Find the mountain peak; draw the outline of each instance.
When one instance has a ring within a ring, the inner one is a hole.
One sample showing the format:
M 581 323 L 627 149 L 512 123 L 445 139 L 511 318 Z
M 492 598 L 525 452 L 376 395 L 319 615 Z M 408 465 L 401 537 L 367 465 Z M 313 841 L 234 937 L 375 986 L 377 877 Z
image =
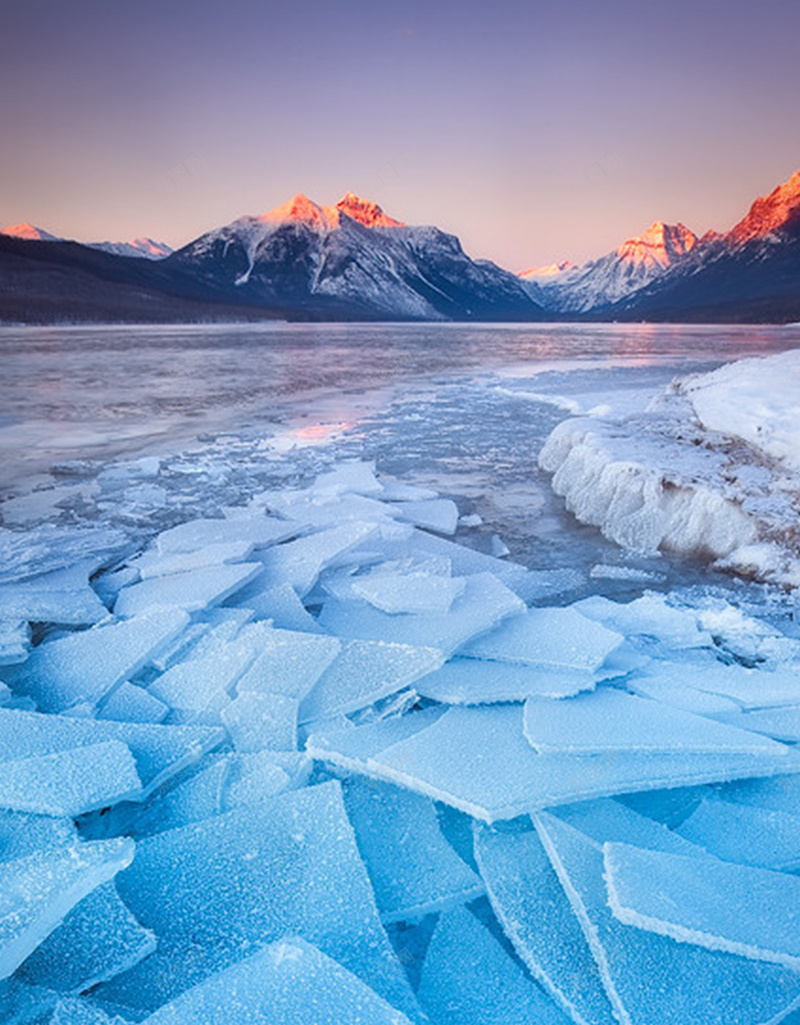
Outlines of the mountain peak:
M 657 220 L 643 233 L 627 240 L 617 249 L 617 254 L 621 260 L 638 265 L 666 267 L 690 252 L 698 242 L 697 236 L 683 224 L 669 225 Z
M 258 220 L 268 222 L 300 222 L 324 231 L 338 225 L 338 213 L 335 207 L 324 207 L 317 204 L 302 193 L 298 193 L 286 202 L 259 216 Z
M 347 216 L 367 227 L 404 227 L 403 223 L 388 216 L 379 205 L 373 201 L 360 197 L 348 191 L 336 205 L 336 209 Z
M 26 240 L 45 241 L 61 241 L 58 237 L 28 222 L 23 222 L 18 224 L 10 225 L 1 229 L 0 234 L 2 234 Z
M 556 263 L 530 268 L 519 273 L 518 276 L 524 279 L 547 278 L 555 277 L 567 271 L 575 269 L 578 266 L 569 260 L 564 260 Z
M 785 182 L 777 186 L 769 195 L 756 199 L 745 218 L 736 225 L 728 234 L 727 239 L 736 246 L 767 235 L 781 228 L 795 212 L 800 211 L 800 169 Z

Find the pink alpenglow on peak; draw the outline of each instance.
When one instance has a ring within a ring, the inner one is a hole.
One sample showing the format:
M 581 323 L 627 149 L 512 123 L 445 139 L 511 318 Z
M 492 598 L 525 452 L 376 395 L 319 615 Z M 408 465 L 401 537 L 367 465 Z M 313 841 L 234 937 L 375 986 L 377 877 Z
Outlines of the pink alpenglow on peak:
M 677 260 L 687 255 L 697 244 L 698 238 L 691 230 L 682 224 L 668 225 L 661 222 L 655 222 L 642 234 L 627 240 L 617 249 L 617 254 L 621 260 L 638 265 L 667 267 Z
M 49 232 L 27 222 L 6 226 L 0 230 L 0 234 L 30 241 L 63 241 Z
M 569 260 L 566 260 L 544 266 L 534 267 L 518 273 L 518 276 L 524 279 L 543 278 L 551 278 L 566 272 L 577 268 L 576 264 Z
M 791 218 L 800 219 L 800 169 L 784 183 L 778 186 L 767 196 L 756 199 L 745 218 L 740 221 L 728 234 L 727 238 L 730 243 L 737 246 L 768 235 L 781 229 Z
M 263 222 L 297 222 L 309 225 L 321 230 L 327 230 L 337 226 L 339 222 L 338 212 L 335 207 L 318 205 L 302 193 L 298 193 L 286 202 L 260 215 L 257 219 Z
M 403 223 L 388 216 L 377 203 L 359 197 L 349 191 L 335 206 L 321 206 L 300 192 L 283 204 L 261 215 L 258 221 L 275 223 L 296 222 L 305 224 L 321 231 L 333 230 L 341 225 L 341 214 L 367 227 L 403 227 Z
M 335 206 L 342 213 L 363 225 L 370 228 L 377 227 L 388 228 L 405 226 L 403 222 L 396 220 L 385 213 L 377 203 L 357 196 L 349 191 Z

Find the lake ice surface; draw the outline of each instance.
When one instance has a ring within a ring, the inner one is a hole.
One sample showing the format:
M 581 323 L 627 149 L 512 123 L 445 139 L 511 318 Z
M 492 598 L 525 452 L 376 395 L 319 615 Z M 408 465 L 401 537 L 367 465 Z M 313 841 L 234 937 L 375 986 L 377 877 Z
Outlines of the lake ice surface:
M 571 517 L 536 463 L 544 441 L 565 417 L 621 418 L 641 410 L 677 376 L 710 370 L 728 359 L 783 351 L 800 343 L 797 329 L 632 326 L 270 326 L 0 330 L 3 484 L 0 510 L 0 871 L 9 884 L 0 903 L 0 1017 L 15 1022 L 246 1021 L 268 1009 L 274 1024 L 353 1022 L 541 1021 L 638 1025 L 788 1022 L 800 1000 L 796 945 L 781 915 L 782 894 L 794 892 L 800 761 L 787 723 L 800 703 L 800 649 L 792 596 L 659 551 L 627 551 Z M 725 896 L 731 879 L 766 894 L 767 921 L 741 920 Z M 670 887 L 670 907 L 652 887 L 653 865 Z M 104 855 L 99 869 L 82 869 L 96 851 Z

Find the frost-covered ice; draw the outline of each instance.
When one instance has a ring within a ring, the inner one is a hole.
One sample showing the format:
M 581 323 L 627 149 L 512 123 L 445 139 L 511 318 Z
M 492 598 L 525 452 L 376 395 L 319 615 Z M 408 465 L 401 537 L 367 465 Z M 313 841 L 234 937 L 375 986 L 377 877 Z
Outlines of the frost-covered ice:
M 23 858 L 0 863 L 0 980 L 9 977 L 51 933 L 65 916 L 79 901 L 131 863 L 135 846 L 131 840 L 116 839 L 40 851 Z
M 476 827 L 475 853 L 494 911 L 518 954 L 533 975 L 572 1019 L 581 1025 L 612 1025 L 615 1019 L 600 976 L 568 899 L 536 833 L 531 830 L 515 834 Z
M 731 603 L 714 592 L 640 593 L 627 603 L 587 592 L 585 578 L 570 570 L 532 570 L 440 536 L 487 526 L 430 490 L 382 480 L 371 463 L 346 462 L 303 484 L 251 493 L 245 505 L 218 507 L 177 526 L 166 515 L 157 461 L 122 465 L 101 475 L 101 493 L 122 503 L 121 521 L 150 524 L 152 537 L 91 556 L 78 540 L 76 569 L 58 561 L 50 538 L 41 548 L 46 572 L 3 577 L 9 615 L 0 617 L 0 882 L 8 912 L 0 923 L 0 1017 L 17 1025 L 248 1024 L 261 1019 L 280 1025 L 467 1025 L 539 1022 L 551 1025 L 776 1025 L 800 999 L 800 958 L 790 917 L 800 855 L 800 756 L 797 752 L 800 642 L 785 605 Z M 744 913 L 737 890 L 750 880 L 761 911 Z
M 702 854 L 688 856 L 645 849 L 621 843 L 607 843 L 604 847 L 604 873 L 608 890 L 608 902 L 614 914 L 621 922 L 686 943 L 702 946 L 715 951 L 723 951 L 800 970 L 800 879 L 791 874 L 735 864 Z
M 672 938 L 620 923 L 609 908 L 604 874 L 603 846 L 554 815 L 542 814 L 535 819 L 539 834 L 580 924 L 617 1018 L 628 1025 L 639 1022 L 685 1025 L 688 1021 L 710 1025 L 744 1025 L 781 1020 L 800 1000 L 800 972 L 693 944 L 675 943 Z M 658 841 L 649 834 L 651 844 Z M 649 833 L 644 824 L 641 832 Z
M 621 757 L 629 751 L 653 752 L 771 754 L 779 756 L 789 755 L 789 749 L 751 732 L 716 722 L 704 717 L 612 688 L 603 688 L 594 693 L 581 695 L 568 702 L 559 702 L 530 699 L 525 704 L 524 730 L 527 739 L 537 751 L 588 754 L 615 752 Z
M 729 801 L 718 795 L 705 796 L 684 822 L 677 829 L 681 836 L 723 860 L 772 869 L 793 870 L 800 868 L 800 805 L 795 806 L 798 814 Z
M 462 904 L 481 895 L 484 889 L 482 880 L 461 859 L 447 842 L 439 826 L 435 806 L 430 800 L 393 786 L 355 777 L 344 788 L 345 805 L 355 832 L 357 843 L 373 884 L 378 908 L 384 921 L 412 921 L 426 914 Z
M 713 559 L 722 568 L 791 586 L 800 586 L 800 555 L 795 528 L 800 502 L 800 406 L 798 402 L 799 354 L 793 351 L 758 359 L 742 360 L 706 374 L 696 374 L 677 380 L 647 410 L 620 417 L 575 417 L 558 424 L 539 455 L 540 466 L 553 474 L 552 485 L 578 519 L 598 526 L 607 537 L 630 549 L 647 552 L 667 550 Z
M 536 1022 L 540 1025 L 567 1025 L 568 1019 L 525 974 L 523 969 L 509 957 L 487 928 L 465 909 L 458 909 L 441 915 L 428 947 L 418 995 L 425 1010 L 441 1025 L 462 1025 L 466 1020 L 481 1025 L 514 1025 L 521 1022 Z M 473 966 L 470 971 L 464 971 L 465 962 Z
M 353 1025 L 410 1025 L 409 1018 L 380 997 L 338 962 L 313 945 L 298 937 L 288 936 L 243 959 L 199 984 L 146 1018 L 146 1025 L 248 1025 L 255 1021 L 268 1021 L 273 1025 L 308 1025 L 310 1013 L 315 1025 L 338 1025 L 345 1021 Z

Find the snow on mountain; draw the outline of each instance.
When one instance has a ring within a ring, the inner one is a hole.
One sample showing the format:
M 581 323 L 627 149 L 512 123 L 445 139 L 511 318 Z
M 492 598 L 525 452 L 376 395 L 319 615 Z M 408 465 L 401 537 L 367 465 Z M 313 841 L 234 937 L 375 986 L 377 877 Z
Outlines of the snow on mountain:
M 131 240 L 118 242 L 107 241 L 86 243 L 89 247 L 107 252 L 115 255 L 156 260 L 160 260 L 171 254 L 174 250 L 168 244 L 146 237 L 138 237 Z
M 322 206 L 300 193 L 279 207 L 257 216 L 246 216 L 200 237 L 170 256 L 167 266 L 198 276 L 215 290 L 234 289 L 240 301 L 271 305 L 304 315 L 331 315 L 425 319 L 539 319 L 541 312 L 517 277 L 487 261 L 474 261 L 464 253 L 458 239 L 433 227 L 410 227 L 386 214 L 377 204 L 348 192 L 335 206 Z
M 566 271 L 576 269 L 578 265 L 569 260 L 565 260 L 552 264 L 530 268 L 519 273 L 519 277 L 524 280 L 528 280 L 540 278 L 550 278 L 560 274 Z
M 526 282 L 534 299 L 547 309 L 562 313 L 585 313 L 599 306 L 610 305 L 646 286 L 668 271 L 694 249 L 698 242 L 697 235 L 682 224 L 672 225 L 656 222 L 642 234 L 628 239 L 612 253 L 578 267 L 568 262 L 526 272 L 521 276 Z
M 800 170 L 787 181 L 754 202 L 746 216 L 727 233 L 709 232 L 701 238 L 682 224 L 668 225 L 657 221 L 643 234 L 627 240 L 613 252 L 576 268 L 567 262 L 524 272 L 520 275 L 532 297 L 549 311 L 562 314 L 584 314 L 602 310 L 609 316 L 640 315 L 673 316 L 705 304 L 722 316 L 744 288 L 743 298 L 758 304 L 758 316 L 770 315 L 769 269 L 764 261 L 776 260 L 774 279 L 785 283 L 784 291 L 798 290 L 796 258 L 789 250 L 800 233 Z
M 788 181 L 778 186 L 767 196 L 758 198 L 752 205 L 748 213 L 725 237 L 727 244 L 732 247 L 740 246 L 752 241 L 769 236 L 782 231 L 789 221 L 800 216 L 800 170 L 797 170 Z
M 766 196 L 756 199 L 746 216 L 727 233 L 708 232 L 684 259 L 677 261 L 669 271 L 603 312 L 604 316 L 658 319 L 684 319 L 762 321 L 794 321 L 800 314 L 800 175 L 800 170 Z
M 146 237 L 138 237 L 132 240 L 117 242 L 107 241 L 83 243 L 80 244 L 116 255 L 157 260 L 162 259 L 174 251 L 165 243 Z M 4 227 L 0 233 L 9 236 L 29 241 L 61 242 L 69 240 L 54 235 L 41 228 L 26 222 Z
M 41 228 L 26 222 L 7 226 L 0 230 L 0 234 L 25 240 L 36 241 L 45 241 L 49 242 L 62 241 L 59 237 L 55 236 Z

